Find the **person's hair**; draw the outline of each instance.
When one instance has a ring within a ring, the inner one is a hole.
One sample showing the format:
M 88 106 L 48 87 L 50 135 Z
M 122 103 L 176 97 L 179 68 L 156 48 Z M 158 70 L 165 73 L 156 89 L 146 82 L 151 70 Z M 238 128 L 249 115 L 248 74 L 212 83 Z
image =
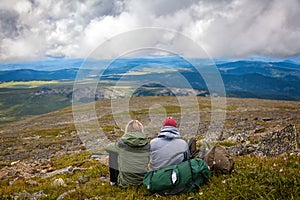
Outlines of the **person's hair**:
M 142 132 L 143 134 L 144 130 L 143 125 L 137 120 L 131 120 L 131 122 L 130 120 L 126 126 L 125 131 L 125 133 L 132 132 Z

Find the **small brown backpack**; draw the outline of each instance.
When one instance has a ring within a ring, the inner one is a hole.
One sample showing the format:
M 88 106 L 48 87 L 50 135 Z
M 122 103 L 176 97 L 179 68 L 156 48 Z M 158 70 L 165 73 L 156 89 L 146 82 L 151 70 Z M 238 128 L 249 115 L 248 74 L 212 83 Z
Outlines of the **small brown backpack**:
M 230 174 L 233 171 L 234 167 L 234 161 L 225 148 L 220 145 L 216 145 L 212 147 L 206 155 L 205 154 L 204 160 L 208 165 L 210 168 L 210 170 L 216 173 Z

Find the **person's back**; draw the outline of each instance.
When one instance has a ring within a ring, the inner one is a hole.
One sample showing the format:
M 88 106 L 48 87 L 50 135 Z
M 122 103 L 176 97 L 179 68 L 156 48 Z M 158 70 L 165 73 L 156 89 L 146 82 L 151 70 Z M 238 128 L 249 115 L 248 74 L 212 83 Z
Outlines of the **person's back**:
M 139 132 L 129 132 L 122 137 L 118 144 L 119 150 L 120 148 L 118 160 L 119 166 L 119 170 L 120 172 L 118 180 L 118 185 L 123 186 L 132 185 L 136 185 L 142 182 L 144 175 L 147 171 L 147 168 L 149 160 L 149 145 L 146 138 L 144 134 Z
M 137 185 L 141 183 L 145 174 L 147 170 L 147 166 L 149 161 L 149 146 L 146 135 L 143 132 L 142 126 L 140 131 L 136 127 L 131 128 L 131 125 L 140 124 L 137 120 L 132 120 L 134 121 L 129 122 L 129 126 L 126 127 L 125 133 L 118 142 L 112 143 L 106 146 L 106 151 L 111 153 L 110 160 L 113 154 L 117 155 L 110 161 L 110 168 L 111 176 L 111 180 L 113 179 L 115 180 L 114 174 L 116 173 L 117 177 L 117 185 L 122 186 Z
M 165 119 L 163 123 L 163 127 L 159 133 L 157 138 L 151 140 L 150 145 L 150 166 L 151 170 L 157 170 L 167 166 L 180 163 L 189 156 L 188 144 L 182 138 L 181 140 L 180 134 L 176 126 L 176 121 L 171 117 Z

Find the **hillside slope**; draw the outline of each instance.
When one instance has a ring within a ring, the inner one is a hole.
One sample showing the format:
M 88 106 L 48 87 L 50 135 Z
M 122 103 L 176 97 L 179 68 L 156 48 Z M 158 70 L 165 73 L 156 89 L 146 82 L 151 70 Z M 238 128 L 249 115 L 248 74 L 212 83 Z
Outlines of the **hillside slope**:
M 72 108 L 70 107 L 47 114 L 37 116 L 13 123 L 6 124 L 0 126 L 1 142 L 0 150 L 1 158 L 1 162 L 12 161 L 20 159 L 35 158 L 48 158 L 52 156 L 57 152 L 65 152 L 66 149 L 84 149 L 77 134 L 73 120 Z M 294 124 L 299 131 L 300 129 L 300 117 L 299 113 L 300 107 L 300 102 L 290 101 L 282 101 L 272 100 L 227 98 L 226 118 L 222 132 L 223 134 L 232 133 L 244 133 L 258 136 L 266 132 L 281 128 L 289 124 Z M 160 124 L 150 127 L 146 126 L 150 123 L 149 112 L 149 108 L 154 105 L 159 104 L 165 109 L 167 115 L 171 115 L 180 120 L 180 106 L 177 101 L 176 97 L 135 97 L 130 100 L 130 116 L 139 120 L 147 127 L 146 132 L 150 137 L 154 137 L 159 130 Z M 96 103 L 96 110 L 100 126 L 109 137 L 113 134 L 117 135 L 122 133 L 123 127 L 118 127 L 115 123 L 112 115 L 111 104 L 111 100 L 103 100 Z M 198 133 L 192 133 L 192 135 L 200 134 L 204 134 L 207 130 L 211 122 L 211 105 L 210 98 L 204 97 L 198 97 L 200 116 Z M 179 127 L 184 136 L 191 133 L 185 132 L 185 127 Z M 199 113 L 195 113 L 191 108 L 190 118 Z M 163 119 L 163 115 L 158 114 L 156 117 Z M 182 97 L 186 99 L 188 107 L 189 97 Z M 195 122 L 191 121 L 191 126 L 195 126 Z M 123 100 L 118 100 L 122 106 Z M 122 115 L 121 113 L 116 115 Z M 118 137 L 114 136 L 112 138 Z
M 143 188 L 140 193 L 136 193 L 134 188 L 121 189 L 109 187 L 108 168 L 104 164 L 108 161 L 88 152 L 77 134 L 73 119 L 72 107 L 69 107 L 58 111 L 26 119 L 21 121 L 0 126 L 0 198 L 29 198 L 33 199 L 40 198 L 58 199 L 58 197 L 68 199 L 108 199 L 112 198 L 121 199 L 143 199 L 146 192 Z M 214 176 L 209 183 L 200 188 L 199 192 L 170 197 L 155 197 L 163 199 L 195 199 L 202 198 L 206 199 L 259 198 L 296 198 L 299 194 L 299 159 L 300 153 L 267 158 L 261 157 L 235 156 L 235 171 L 232 175 L 220 176 Z M 226 118 L 220 139 L 220 143 L 224 145 L 236 145 L 238 141 L 230 142 L 223 139 L 233 136 L 247 135 L 247 142 L 255 143 L 263 136 L 274 131 L 281 130 L 289 124 L 295 125 L 296 129 L 300 131 L 300 102 L 251 99 L 227 98 Z M 161 120 L 165 116 L 159 113 L 155 114 L 153 109 L 148 109 L 155 105 L 161 105 L 160 109 L 164 108 L 167 114 L 179 119 L 182 107 L 190 108 L 189 114 L 192 119 L 196 114 L 190 104 L 190 97 L 184 97 L 185 104 L 180 106 L 176 97 L 138 97 L 130 99 L 130 117 L 140 120 L 146 127 L 154 116 Z M 113 141 L 123 133 L 124 127 L 119 127 L 115 124 L 112 113 L 110 99 L 96 102 L 96 111 L 99 123 L 108 138 Z M 201 139 L 211 123 L 211 105 L 210 98 L 204 97 L 198 97 L 200 119 L 198 133 L 192 134 Z M 155 137 L 160 128 L 161 124 L 157 124 L 146 128 L 145 132 L 152 138 Z M 184 138 L 192 135 L 186 132 L 186 127 L 179 127 Z M 115 100 L 116 105 L 122 105 L 124 99 Z M 63 180 L 62 185 L 54 185 L 59 180 Z M 115 113 L 116 116 L 122 117 L 125 113 Z M 85 109 L 89 104 L 81 105 L 80 109 Z M 190 126 L 195 126 L 194 122 L 190 120 Z M 106 145 L 99 143 L 99 147 Z

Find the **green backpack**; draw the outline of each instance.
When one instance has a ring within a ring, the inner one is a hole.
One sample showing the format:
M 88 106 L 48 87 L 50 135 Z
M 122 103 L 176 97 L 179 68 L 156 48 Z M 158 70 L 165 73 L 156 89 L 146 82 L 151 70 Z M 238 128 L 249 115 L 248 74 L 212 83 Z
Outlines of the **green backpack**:
M 165 195 L 169 195 L 196 190 L 204 183 L 207 182 L 211 174 L 210 170 L 208 169 L 208 165 L 201 158 L 195 158 L 190 160 L 185 161 L 179 164 L 169 166 L 159 170 L 152 171 L 148 171 L 144 177 L 143 183 L 151 193 L 157 193 Z

